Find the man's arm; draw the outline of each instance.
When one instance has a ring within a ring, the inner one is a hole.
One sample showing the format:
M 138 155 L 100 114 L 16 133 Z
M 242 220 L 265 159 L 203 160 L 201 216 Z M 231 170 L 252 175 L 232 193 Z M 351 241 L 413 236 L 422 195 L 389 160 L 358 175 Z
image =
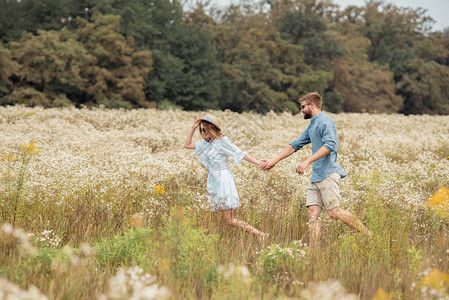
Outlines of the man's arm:
M 261 169 L 265 170 L 269 170 L 275 166 L 279 161 L 289 156 L 295 152 L 295 150 L 292 145 L 288 145 L 285 149 L 278 154 L 275 158 L 268 160 L 265 161 L 264 164 L 261 165 Z
M 309 157 L 303 162 L 298 165 L 296 169 L 296 172 L 303 175 L 307 167 L 315 161 L 320 159 L 330 153 L 331 151 L 324 146 L 322 146 L 319 150 Z

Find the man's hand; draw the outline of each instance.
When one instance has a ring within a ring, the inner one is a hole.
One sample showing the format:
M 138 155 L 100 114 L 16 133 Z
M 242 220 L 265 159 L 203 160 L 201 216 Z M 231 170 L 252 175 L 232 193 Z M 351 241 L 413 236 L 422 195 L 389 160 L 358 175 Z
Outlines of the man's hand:
M 303 162 L 298 165 L 296 169 L 296 172 L 299 174 L 304 174 L 305 171 L 308 166 L 317 160 L 320 159 L 330 153 L 330 150 L 328 149 L 324 146 L 322 146 L 319 150 L 309 157 Z
M 260 167 L 262 170 L 267 171 L 271 170 L 274 166 L 275 166 L 276 162 L 274 159 L 266 160 L 263 159 L 262 161 L 263 163 Z
M 306 169 L 310 164 L 307 160 L 301 163 L 297 166 L 296 171 L 299 174 L 304 174 L 304 173 Z

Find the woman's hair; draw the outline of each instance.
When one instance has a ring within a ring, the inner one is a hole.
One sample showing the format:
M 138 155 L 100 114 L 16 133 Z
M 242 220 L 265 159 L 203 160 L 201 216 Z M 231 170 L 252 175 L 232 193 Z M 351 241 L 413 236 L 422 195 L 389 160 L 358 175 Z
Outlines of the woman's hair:
M 322 103 L 322 99 L 318 92 L 311 92 L 307 94 L 300 98 L 298 102 L 300 103 L 304 101 L 306 101 L 309 103 L 313 103 L 317 108 L 321 109 Z
M 205 128 L 210 134 L 214 136 L 214 138 L 223 136 L 222 135 L 221 130 L 212 124 L 206 121 L 201 120 L 203 121 L 200 122 L 199 131 L 201 128 L 201 127 Z M 201 131 L 200 130 L 200 135 L 201 135 Z

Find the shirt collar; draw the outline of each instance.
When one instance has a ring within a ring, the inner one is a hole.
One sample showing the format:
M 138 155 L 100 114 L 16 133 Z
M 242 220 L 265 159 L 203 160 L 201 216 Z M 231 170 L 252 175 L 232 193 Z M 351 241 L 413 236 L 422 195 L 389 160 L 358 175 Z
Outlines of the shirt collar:
M 321 112 L 310 119 L 310 122 L 314 122 L 317 118 L 318 120 L 318 118 L 323 112 L 322 110 Z

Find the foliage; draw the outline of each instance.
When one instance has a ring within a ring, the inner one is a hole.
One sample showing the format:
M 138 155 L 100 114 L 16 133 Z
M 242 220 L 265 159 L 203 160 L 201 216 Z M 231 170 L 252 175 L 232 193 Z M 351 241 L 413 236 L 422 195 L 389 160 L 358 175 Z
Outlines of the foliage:
M 89 22 L 79 19 L 79 28 L 76 35 L 66 31 L 38 31 L 37 36 L 26 32 L 20 41 L 10 43 L 12 57 L 18 64 L 20 68 L 10 76 L 16 82 L 13 92 L 5 98 L 7 104 L 18 103 L 33 106 L 40 105 L 44 107 L 65 106 L 72 104 L 102 104 L 108 107 L 145 107 L 149 105 L 145 98 L 143 90 L 144 78 L 151 68 L 150 52 L 136 52 L 130 46 L 132 39 L 126 40 L 118 31 L 119 17 L 95 15 L 92 18 L 93 22 Z
M 0 45 L 0 102 L 4 102 L 1 99 L 3 96 L 9 94 L 13 85 L 13 84 L 10 78 L 13 74 L 17 72 L 18 64 L 12 60 L 11 54 L 9 50 Z
M 289 40 L 294 44 L 301 45 L 304 53 L 306 63 L 315 69 L 322 70 L 327 70 L 332 60 L 341 55 L 341 52 L 336 42 L 329 36 L 325 32 L 326 26 L 323 20 L 317 15 L 312 13 L 292 12 L 289 11 L 285 13 L 281 22 L 279 30 L 282 37 Z
M 115 269 L 121 267 L 129 267 L 135 265 L 137 265 L 148 269 L 148 265 L 156 248 L 153 241 L 152 230 L 147 228 L 138 228 L 134 230 L 128 229 L 122 234 L 110 239 L 104 239 L 95 245 L 94 247 L 99 267 L 111 269 Z
M 93 63 L 93 57 L 87 53 L 83 46 L 79 44 L 69 32 L 43 31 L 38 31 L 37 36 L 30 33 L 25 33 L 19 42 L 13 42 L 10 44 L 11 48 L 11 53 L 14 59 L 19 64 L 20 69 L 14 73 L 15 87 L 13 93 L 6 97 L 8 105 L 16 103 L 32 106 L 40 105 L 44 107 L 61 106 L 67 105 L 71 103 L 67 98 L 66 91 L 72 91 L 76 95 L 82 91 L 84 83 L 84 79 L 82 73 L 89 63 Z
M 86 86 L 86 93 L 94 98 L 95 102 L 110 107 L 122 106 L 122 102 L 128 102 L 130 107 L 148 107 L 149 103 L 145 100 L 145 95 L 143 91 L 145 76 L 151 69 L 151 63 L 150 52 L 135 52 L 131 46 L 133 42 L 132 38 L 125 39 L 119 31 L 120 21 L 120 17 L 116 16 L 95 15 L 92 17 L 93 23 L 80 18 L 78 19 L 80 23 L 77 32 L 80 41 L 88 52 L 95 57 L 95 63 L 89 66 L 84 70 L 86 79 L 90 86 Z
M 280 112 L 286 110 L 296 113 L 299 111 L 295 103 L 297 99 L 297 88 L 302 88 L 298 75 L 305 66 L 302 55 L 298 46 L 290 44 L 280 38 L 280 34 L 268 25 L 265 17 L 253 14 L 244 15 L 237 10 L 229 10 L 225 15 L 221 24 L 209 21 L 204 21 L 204 11 L 197 10 L 190 16 L 191 22 L 196 22 L 213 35 L 221 75 L 220 79 L 222 95 L 220 101 L 220 106 L 223 110 L 227 108 L 237 111 L 255 111 L 261 113 L 265 113 L 271 110 Z
M 159 269 L 163 273 L 163 277 L 172 280 L 178 284 L 172 288 L 179 289 L 179 288 L 190 289 L 199 297 L 207 295 L 217 283 L 217 259 L 214 252 L 209 250 L 214 248 L 218 237 L 214 235 L 207 235 L 206 230 L 192 227 L 194 220 L 191 220 L 184 211 L 184 209 L 179 207 L 174 207 L 166 226 L 162 234 L 163 244 L 159 252 L 162 257 L 159 262 Z M 195 294 L 189 295 L 194 296 Z
M 154 50 L 154 71 L 148 75 L 146 89 L 148 92 L 148 98 L 157 103 L 161 103 L 167 99 L 175 105 L 187 110 L 210 109 L 216 108 L 218 104 L 219 91 L 218 84 L 218 72 L 214 50 L 210 43 L 211 39 L 209 35 L 203 32 L 195 25 L 173 25 L 166 42 L 168 43 L 164 48 Z
M 414 59 L 406 66 L 407 72 L 400 84 L 400 91 L 405 97 L 403 112 L 407 114 L 421 114 L 419 113 L 433 114 L 438 113 L 445 114 L 449 114 L 449 103 L 443 100 L 449 98 L 449 87 L 447 83 L 449 79 L 449 69 L 433 61 L 427 62 L 421 59 Z
M 275 283 L 279 285 L 284 285 L 288 282 L 294 282 L 296 276 L 305 271 L 306 267 L 309 262 L 308 260 L 309 250 L 306 246 L 297 241 L 292 243 L 284 248 L 277 244 L 273 244 L 261 251 L 258 259 L 260 280 L 265 283 Z
M 331 91 L 335 91 L 342 99 L 340 106 L 335 112 L 342 111 L 349 111 L 358 112 L 362 111 L 379 112 L 390 112 L 400 110 L 402 105 L 402 98 L 396 94 L 396 86 L 391 73 L 382 68 L 377 63 L 372 63 L 367 60 L 366 49 L 369 44 L 368 40 L 351 29 L 343 25 L 340 29 L 346 34 L 332 33 L 345 53 L 341 58 L 337 59 L 331 70 L 333 75 L 330 85 Z M 328 99 L 326 97 L 324 101 L 325 106 Z M 332 98 L 330 99 L 332 104 Z

